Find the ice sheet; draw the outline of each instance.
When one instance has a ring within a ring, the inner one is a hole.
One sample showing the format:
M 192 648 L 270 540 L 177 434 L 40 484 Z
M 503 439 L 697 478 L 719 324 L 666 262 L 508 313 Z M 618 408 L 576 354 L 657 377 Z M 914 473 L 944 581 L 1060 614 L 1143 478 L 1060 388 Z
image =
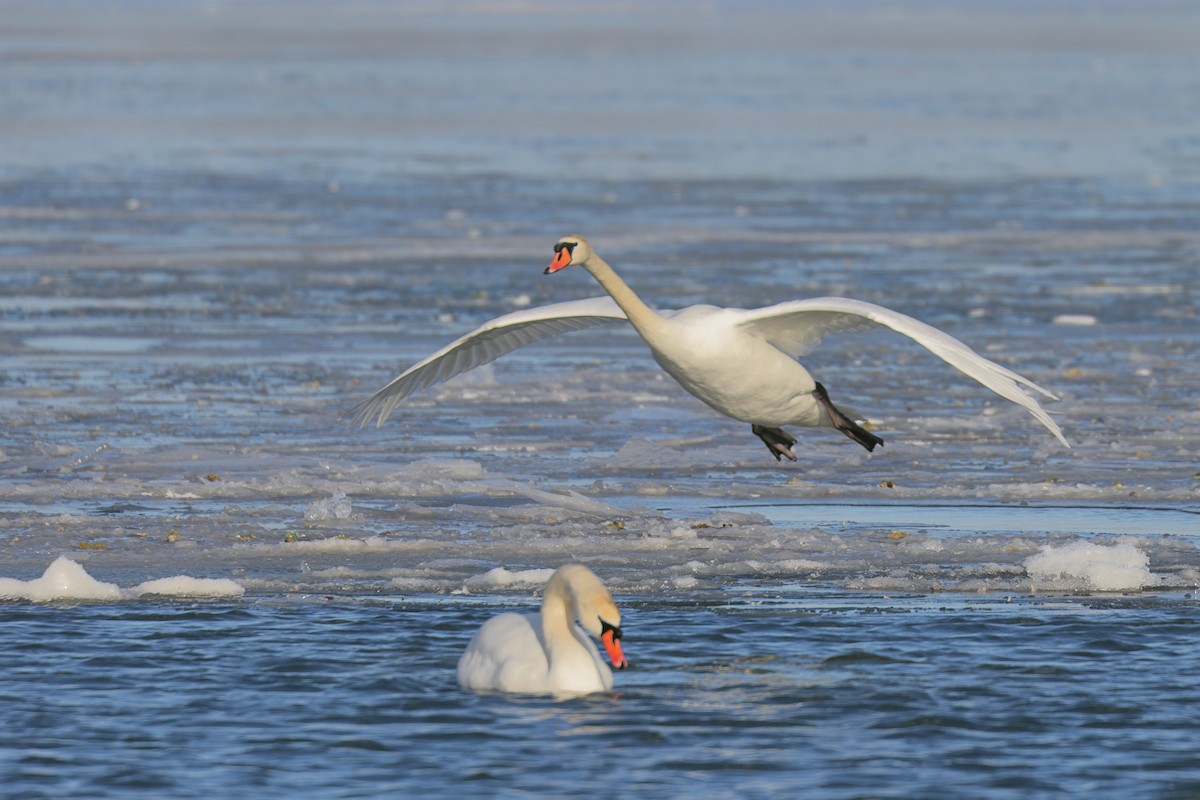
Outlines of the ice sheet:
M 880 7 L 712 9 L 684 18 L 656 7 L 495 8 L 464 15 L 398 3 L 342 11 L 318 2 L 296 18 L 268 4 L 244 8 L 168 5 L 122 15 L 81 3 L 68 15 L 30 3 L 9 9 L 10 57 L 23 76 L 0 95 L 7 122 L 0 170 L 0 554 L 12 579 L 35 580 L 58 555 L 87 559 L 88 570 L 128 588 L 152 575 L 225 575 L 257 592 L 452 592 L 493 569 L 542 570 L 576 559 L 615 567 L 618 586 L 689 594 L 758 581 L 877 591 L 1028 591 L 1025 559 L 1081 539 L 1107 547 L 1128 534 L 1165 592 L 1193 586 L 1200 491 L 1200 356 L 1194 16 L 1172 6 L 1081 16 L 1072 8 L 902 13 Z M 777 464 L 745 425 L 714 415 L 666 377 L 628 327 L 596 329 L 516 351 L 479 372 L 416 394 L 382 428 L 350 429 L 338 417 L 405 367 L 486 320 L 517 309 L 599 294 L 582 271 L 542 276 L 554 240 L 581 231 L 648 302 L 665 309 L 710 302 L 749 308 L 826 294 L 877 302 L 935 325 L 1062 397 L 1047 407 L 1073 444 L 1067 451 L 1023 412 L 963 378 L 912 343 L 884 331 L 830 338 L 804 360 L 834 399 L 870 417 L 887 445 L 869 454 L 831 431 L 798 431 L 799 464 Z M 535 53 L 590 26 L 618 53 L 586 50 L 550 64 Z M 321 57 L 298 57 L 286 37 L 299 26 Z

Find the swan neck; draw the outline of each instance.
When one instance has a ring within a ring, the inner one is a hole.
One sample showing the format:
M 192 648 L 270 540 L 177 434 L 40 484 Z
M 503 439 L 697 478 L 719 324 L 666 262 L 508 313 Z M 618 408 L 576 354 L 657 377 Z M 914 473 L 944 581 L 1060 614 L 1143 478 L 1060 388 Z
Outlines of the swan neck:
M 631 323 L 640 333 L 662 320 L 658 313 L 645 304 L 640 298 L 603 259 L 594 254 L 582 265 L 597 281 L 625 313 Z
M 563 647 L 576 642 L 571 630 L 575 612 L 574 604 L 559 582 L 552 580 L 546 587 L 541 609 L 541 619 L 543 639 L 550 667 L 553 671 L 556 652 L 560 652 Z

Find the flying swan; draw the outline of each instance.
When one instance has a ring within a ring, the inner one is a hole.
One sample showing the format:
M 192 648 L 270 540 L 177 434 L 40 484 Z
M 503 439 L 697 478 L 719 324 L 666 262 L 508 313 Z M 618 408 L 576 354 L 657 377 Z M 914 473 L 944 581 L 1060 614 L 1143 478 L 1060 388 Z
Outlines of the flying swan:
M 612 670 L 604 662 L 588 634 L 602 641 L 614 669 L 622 669 L 628 666 L 621 647 L 620 614 L 609 592 L 593 572 L 581 564 L 567 564 L 558 568 L 546 584 L 540 612 L 528 614 L 506 613 L 490 618 L 475 634 L 458 662 L 457 677 L 461 688 L 477 691 L 568 694 L 608 691 L 613 687 Z
M 554 335 L 626 319 L 645 341 L 657 363 L 686 390 L 723 415 L 748 423 L 776 459 L 797 460 L 792 448 L 796 441 L 781 426 L 833 427 L 871 451 L 884 440 L 857 424 L 855 412 L 833 405 L 825 388 L 797 361 L 829 334 L 865 330 L 881 325 L 903 334 L 992 391 L 1022 406 L 1064 445 L 1070 447 L 1060 428 L 1025 387 L 1054 400 L 1053 394 L 1018 374 L 987 359 L 947 333 L 898 312 L 867 302 L 837 296 L 790 301 L 754 310 L 697 305 L 674 311 L 658 311 L 648 307 L 605 261 L 596 254 L 583 236 L 569 235 L 556 242 L 554 259 L 544 271 L 548 276 L 574 264 L 588 271 L 609 295 L 520 310 L 495 318 L 409 368 L 346 415 L 361 426 L 373 418 L 381 425 L 399 402 L 416 392 L 491 361 L 515 349 Z

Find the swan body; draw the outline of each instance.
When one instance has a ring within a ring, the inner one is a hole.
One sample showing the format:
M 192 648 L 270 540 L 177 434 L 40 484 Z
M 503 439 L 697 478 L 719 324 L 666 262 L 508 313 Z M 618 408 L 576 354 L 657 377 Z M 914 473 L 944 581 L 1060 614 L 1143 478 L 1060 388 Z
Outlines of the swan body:
M 656 362 L 686 390 L 723 415 L 751 424 L 777 460 L 783 455 L 794 461 L 793 439 L 780 426 L 833 427 L 870 450 L 884 441 L 855 423 L 858 413 L 833 405 L 822 385 L 796 360 L 816 347 L 826 335 L 885 327 L 908 337 L 980 384 L 1023 407 L 1065 446 L 1070 446 L 1061 430 L 1028 389 L 1055 400 L 1056 396 L 1020 375 L 987 359 L 951 335 L 906 315 L 871 303 L 837 296 L 784 302 L 755 310 L 696 305 L 672 312 L 650 309 L 592 249 L 584 237 L 575 235 L 558 240 L 555 259 L 545 270 L 549 275 L 569 266 L 582 266 L 609 295 L 525 309 L 493 319 L 409 368 L 367 400 L 352 409 L 349 416 L 361 424 L 374 417 L 380 425 L 401 400 L 422 389 L 493 360 L 517 348 L 556 334 L 623 320 L 631 324 L 647 344 Z
M 620 614 L 609 593 L 594 573 L 581 564 L 569 564 L 558 568 L 547 583 L 540 612 L 528 614 L 506 613 L 491 618 L 477 631 L 458 662 L 457 675 L 459 686 L 468 690 L 526 693 L 578 694 L 612 690 L 613 685 L 612 670 L 603 660 L 588 634 L 602 641 L 614 668 L 621 669 L 628 665 L 620 645 Z

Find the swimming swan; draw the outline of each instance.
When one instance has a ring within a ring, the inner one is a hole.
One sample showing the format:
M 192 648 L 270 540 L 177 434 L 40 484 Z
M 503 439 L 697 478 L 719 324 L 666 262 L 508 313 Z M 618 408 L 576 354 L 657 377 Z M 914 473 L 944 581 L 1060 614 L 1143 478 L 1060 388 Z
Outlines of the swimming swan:
M 622 669 L 628 666 L 621 647 L 620 613 L 606 588 L 592 571 L 580 564 L 568 564 L 558 568 L 546 584 L 540 613 L 529 614 L 505 613 L 489 619 L 476 633 L 458 662 L 457 677 L 461 688 L 477 691 L 495 691 L 519 693 L 586 693 L 612 690 L 613 672 L 604 662 L 588 634 L 602 641 L 614 668 Z
M 836 297 L 789 301 L 762 308 L 744 309 L 697 305 L 674 311 L 656 311 L 646 305 L 580 235 L 562 237 L 554 247 L 555 257 L 544 273 L 553 274 L 571 265 L 586 269 L 610 295 L 520 310 L 492 320 L 415 364 L 346 415 L 361 425 L 374 417 L 380 425 L 400 401 L 418 391 L 493 360 L 517 348 L 557 334 L 626 319 L 642 337 L 658 364 L 689 392 L 723 415 L 748 423 L 778 461 L 782 455 L 795 462 L 794 439 L 780 426 L 833 427 L 871 451 L 884 440 L 857 424 L 855 412 L 834 406 L 825 390 L 796 359 L 815 348 L 825 335 L 884 326 L 908 337 L 987 388 L 1025 408 L 1063 444 L 1070 447 L 1059 427 L 1024 386 L 1052 399 L 1057 397 L 1020 375 L 985 358 L 953 336 L 903 314 L 865 301 Z

